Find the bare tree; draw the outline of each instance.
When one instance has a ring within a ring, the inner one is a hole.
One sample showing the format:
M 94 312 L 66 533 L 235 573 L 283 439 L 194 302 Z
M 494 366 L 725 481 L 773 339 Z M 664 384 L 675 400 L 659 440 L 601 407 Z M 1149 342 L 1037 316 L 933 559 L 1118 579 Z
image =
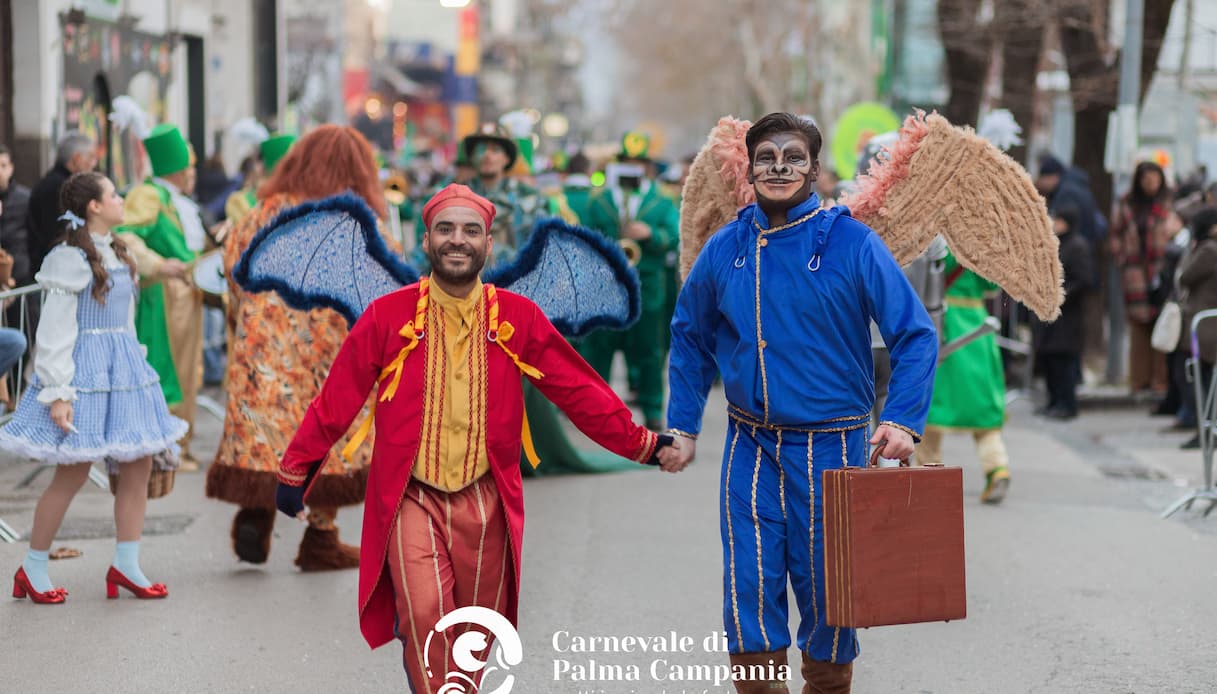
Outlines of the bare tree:
M 779 109 L 813 115 L 820 123 L 830 125 L 849 104 L 872 97 L 879 66 L 868 44 L 870 15 L 829 0 L 669 0 L 663 4 L 663 17 L 680 17 L 680 21 L 660 21 L 655 3 L 644 0 L 613 0 L 602 5 L 602 18 L 619 48 L 622 83 L 620 111 L 629 115 L 665 121 L 693 133 L 698 141 L 719 116 L 730 114 L 752 117 Z
M 944 115 L 951 123 L 975 126 L 978 119 L 993 49 L 991 22 L 982 12 L 982 0 L 938 0 L 938 25 L 945 56 L 945 65 L 949 96 Z
M 1075 112 L 1074 164 L 1089 174 L 1093 193 L 1104 210 L 1111 208 L 1111 176 L 1103 167 L 1108 127 L 1108 117 L 1117 105 L 1119 73 L 1119 51 L 1113 50 L 1107 41 L 1109 19 L 1105 3 L 1094 0 L 1062 0 L 1058 18 L 1060 23 L 1062 47 L 1065 54 Z M 1140 101 L 1144 100 L 1156 68 L 1174 0 L 1146 0 L 1143 27 L 1142 61 L 1140 67 Z

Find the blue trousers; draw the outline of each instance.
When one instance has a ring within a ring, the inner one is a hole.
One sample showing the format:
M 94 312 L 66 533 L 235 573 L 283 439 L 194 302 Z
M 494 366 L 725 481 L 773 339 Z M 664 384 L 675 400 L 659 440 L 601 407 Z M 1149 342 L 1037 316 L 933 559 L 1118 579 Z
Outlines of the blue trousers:
M 791 586 L 801 616 L 796 638 L 799 650 L 814 660 L 842 664 L 852 662 L 860 652 L 855 630 L 828 626 L 825 621 L 824 540 L 821 474 L 825 470 L 864 465 L 867 448 L 867 417 L 805 430 L 768 428 L 732 412 L 723 460 L 720 511 L 724 557 L 724 622 L 730 654 L 785 651 L 790 644 L 787 586 Z
M 20 330 L 0 326 L 0 375 L 6 373 L 15 366 L 25 352 L 27 345 L 25 337 Z

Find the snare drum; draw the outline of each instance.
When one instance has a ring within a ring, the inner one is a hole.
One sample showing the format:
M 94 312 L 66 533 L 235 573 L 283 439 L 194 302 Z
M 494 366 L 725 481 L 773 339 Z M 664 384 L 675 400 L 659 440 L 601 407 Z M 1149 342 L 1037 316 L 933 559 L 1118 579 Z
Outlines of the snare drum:
M 192 276 L 195 286 L 203 292 L 204 304 L 218 308 L 223 308 L 223 298 L 227 291 L 227 284 L 224 272 L 222 251 L 218 249 L 201 255 L 196 261 L 192 271 Z

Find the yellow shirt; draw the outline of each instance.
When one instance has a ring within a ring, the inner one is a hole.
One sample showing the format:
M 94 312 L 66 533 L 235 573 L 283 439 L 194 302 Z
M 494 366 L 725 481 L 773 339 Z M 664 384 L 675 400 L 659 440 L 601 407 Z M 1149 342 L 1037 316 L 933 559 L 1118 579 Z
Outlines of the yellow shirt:
M 420 445 L 412 473 L 413 477 L 442 491 L 453 492 L 463 489 L 490 471 L 485 441 L 487 394 L 487 322 L 483 284 L 479 281 L 465 299 L 451 297 L 432 281 L 426 319 L 427 360 L 425 373 L 423 418 Z

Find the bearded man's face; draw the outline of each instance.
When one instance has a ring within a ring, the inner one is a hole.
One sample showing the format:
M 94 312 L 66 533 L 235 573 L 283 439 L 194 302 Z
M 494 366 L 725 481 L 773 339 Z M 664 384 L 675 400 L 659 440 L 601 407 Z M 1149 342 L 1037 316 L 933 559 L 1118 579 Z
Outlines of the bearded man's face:
M 423 240 L 424 250 L 430 262 L 433 276 L 451 285 L 462 285 L 473 281 L 479 276 L 492 249 L 493 241 L 480 214 L 469 207 L 451 206 L 438 212 Z

